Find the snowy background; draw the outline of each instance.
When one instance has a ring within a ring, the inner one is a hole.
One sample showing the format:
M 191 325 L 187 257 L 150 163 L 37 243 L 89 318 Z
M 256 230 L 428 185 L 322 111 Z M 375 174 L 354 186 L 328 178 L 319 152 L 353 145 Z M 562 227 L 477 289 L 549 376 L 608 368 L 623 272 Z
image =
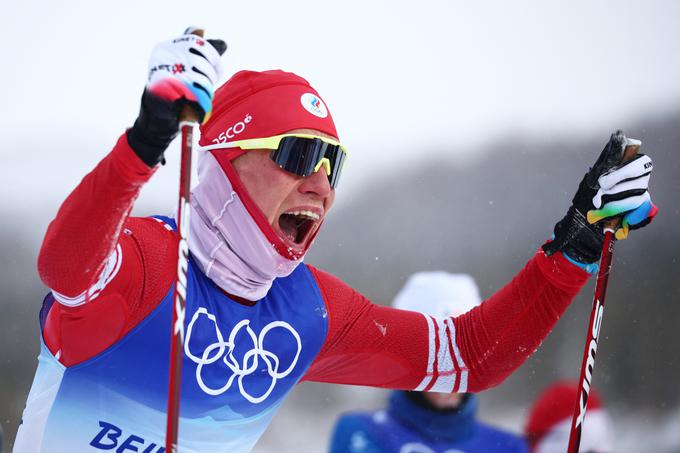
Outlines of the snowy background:
M 582 174 L 615 128 L 639 139 L 656 161 L 653 195 L 662 212 L 654 225 L 619 245 L 594 380 L 613 414 L 621 451 L 680 451 L 680 391 L 677 384 L 680 310 L 680 214 L 677 201 L 680 191 L 680 1 L 465 2 L 461 1 L 287 2 L 84 2 L 1 2 L 3 111 L 0 115 L 0 188 L 2 268 L 0 275 L 0 421 L 11 443 L 32 377 L 38 346 L 36 315 L 44 289 L 37 278 L 34 265 L 40 241 L 61 200 L 110 147 L 136 116 L 150 50 L 157 41 L 173 37 L 190 24 L 203 25 L 211 36 L 224 38 L 230 45 L 224 64 L 227 75 L 241 69 L 287 69 L 307 77 L 323 96 L 351 153 L 334 208 L 308 261 L 332 271 L 378 302 L 388 303 L 412 271 L 438 268 L 475 275 L 486 297 L 512 276 L 548 235 L 554 222 L 563 214 Z M 569 311 L 538 353 L 503 385 L 483 395 L 482 417 L 519 432 L 527 408 L 543 386 L 557 378 L 577 376 L 589 308 L 590 285 Z M 256 451 L 323 451 L 335 416 L 342 410 L 379 407 L 386 394 L 376 390 L 304 384 L 291 396 Z M 169 163 L 144 190 L 135 210 L 140 215 L 172 211 L 177 185 L 177 155 L 169 153 Z

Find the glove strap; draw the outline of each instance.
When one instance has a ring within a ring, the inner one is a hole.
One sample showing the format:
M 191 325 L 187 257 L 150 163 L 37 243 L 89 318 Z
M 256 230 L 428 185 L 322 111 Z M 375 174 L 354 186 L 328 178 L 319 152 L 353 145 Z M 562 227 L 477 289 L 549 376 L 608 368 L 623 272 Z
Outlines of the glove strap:
M 559 251 L 561 251 L 574 261 L 586 265 L 597 263 L 600 257 L 603 240 L 603 236 L 600 226 L 589 224 L 583 214 L 572 206 L 565 217 L 561 221 L 556 224 L 554 232 L 554 240 L 543 245 L 544 252 L 549 256 Z
M 153 96 L 145 90 L 142 99 L 139 115 L 132 128 L 128 129 L 127 134 L 128 144 L 148 167 L 153 167 L 159 163 L 165 164 L 163 153 L 178 133 L 179 127 L 179 106 L 170 104 Z M 164 112 L 164 117 L 156 112 Z

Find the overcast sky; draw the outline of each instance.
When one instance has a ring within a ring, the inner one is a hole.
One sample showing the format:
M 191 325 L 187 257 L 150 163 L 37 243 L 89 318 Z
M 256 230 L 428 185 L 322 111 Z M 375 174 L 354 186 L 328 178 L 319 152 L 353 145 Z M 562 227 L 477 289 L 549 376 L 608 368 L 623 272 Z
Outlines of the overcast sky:
M 665 1 L 466 1 L 265 1 L 57 1 L 3 1 L 0 25 L 4 32 L 2 43 L 3 67 L 0 76 L 4 109 L 0 115 L 3 207 L 19 215 L 43 209 L 53 216 L 57 203 L 110 148 L 120 133 L 134 121 L 145 79 L 148 55 L 156 42 L 176 36 L 190 23 L 205 26 L 209 36 L 226 39 L 230 47 L 223 62 L 227 76 L 241 69 L 286 69 L 307 77 L 326 100 L 342 138 L 351 152 L 340 190 L 354 197 L 372 174 L 394 167 L 395 171 L 447 146 L 449 159 L 470 156 L 480 145 L 509 134 L 539 136 L 600 134 L 604 141 L 611 130 L 650 115 L 661 115 L 677 108 L 680 100 L 680 1 Z M 162 213 L 173 207 L 176 197 L 177 161 L 171 158 L 168 167 L 159 172 L 141 197 L 144 203 L 158 204 Z

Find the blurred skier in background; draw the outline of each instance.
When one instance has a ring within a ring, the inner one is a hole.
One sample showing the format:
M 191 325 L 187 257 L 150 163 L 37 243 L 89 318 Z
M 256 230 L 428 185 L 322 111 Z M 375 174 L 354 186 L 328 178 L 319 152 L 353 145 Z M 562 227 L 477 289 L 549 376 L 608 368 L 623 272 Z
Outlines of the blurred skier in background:
M 180 211 L 189 237 L 187 269 L 180 269 L 186 295 L 181 390 L 179 441 L 181 453 L 249 451 L 261 436 L 285 398 L 300 380 L 446 393 L 478 392 L 499 384 L 534 352 L 596 268 L 603 242 L 602 219 L 623 215 L 619 237 L 650 222 L 656 212 L 647 189 L 652 163 L 644 154 L 626 165 L 613 168 L 611 159 L 621 155 L 627 139 L 615 133 L 578 189 L 569 209 L 553 230 L 554 239 L 539 247 L 512 280 L 479 306 L 462 315 L 443 319 L 377 305 L 335 276 L 302 262 L 332 206 L 347 155 L 325 101 L 306 79 L 285 71 L 239 71 L 220 87 L 224 41 L 204 39 L 191 30 L 153 48 L 138 118 L 65 200 L 47 230 L 38 258 L 39 276 L 50 289 L 40 312 L 41 352 L 15 444 L 15 453 L 73 453 L 103 450 L 160 452 L 165 439 L 171 321 L 178 264 L 178 244 L 175 219 L 167 216 L 135 217 L 130 214 L 141 189 L 164 162 L 164 153 L 178 133 L 182 109 L 192 108 L 201 124 L 198 156 L 198 183 L 191 192 L 191 204 Z M 394 219 L 393 241 L 399 244 L 399 219 Z M 417 206 L 404 206 L 404 216 L 417 211 Z M 399 137 L 387 137 L 385 147 Z
M 449 393 L 400 391 L 390 393 L 387 409 L 380 411 L 348 413 L 341 416 L 335 427 L 330 446 L 330 453 L 436 453 L 450 451 L 473 453 L 520 453 L 528 451 L 526 443 L 522 437 L 485 424 L 477 420 L 478 397 L 470 393 Z M 422 272 L 412 275 L 394 300 L 393 306 L 398 309 L 414 311 L 438 318 L 461 315 L 481 304 L 481 299 L 477 285 L 471 276 L 463 274 L 451 274 L 444 272 Z
M 529 413 L 526 423 L 525 434 L 532 453 L 564 453 L 567 449 L 569 440 L 572 417 L 578 392 L 578 381 L 556 381 L 544 390 L 535 401 Z M 595 390 L 591 388 L 588 400 L 588 405 L 583 427 L 580 448 L 580 453 L 611 453 L 615 451 L 610 418 L 602 403 L 600 396 Z

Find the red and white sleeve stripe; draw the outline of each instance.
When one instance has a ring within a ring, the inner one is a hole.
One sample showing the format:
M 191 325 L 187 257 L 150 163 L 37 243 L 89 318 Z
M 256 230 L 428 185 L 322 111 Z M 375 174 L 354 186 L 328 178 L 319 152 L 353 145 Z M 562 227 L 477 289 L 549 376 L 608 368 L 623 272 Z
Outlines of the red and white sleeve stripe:
M 63 305 L 71 307 L 76 307 L 91 301 L 98 297 L 99 295 L 116 276 L 120 270 L 123 260 L 123 252 L 120 244 L 117 244 L 115 249 L 108 258 L 98 280 L 88 289 L 77 296 L 71 297 L 62 294 L 52 289 L 52 294 L 57 301 Z
M 451 318 L 441 319 L 427 315 L 422 315 L 426 318 L 428 329 L 428 358 L 426 374 L 418 386 L 413 389 L 419 391 L 429 391 L 446 393 L 467 391 L 468 371 L 455 340 L 455 325 Z

